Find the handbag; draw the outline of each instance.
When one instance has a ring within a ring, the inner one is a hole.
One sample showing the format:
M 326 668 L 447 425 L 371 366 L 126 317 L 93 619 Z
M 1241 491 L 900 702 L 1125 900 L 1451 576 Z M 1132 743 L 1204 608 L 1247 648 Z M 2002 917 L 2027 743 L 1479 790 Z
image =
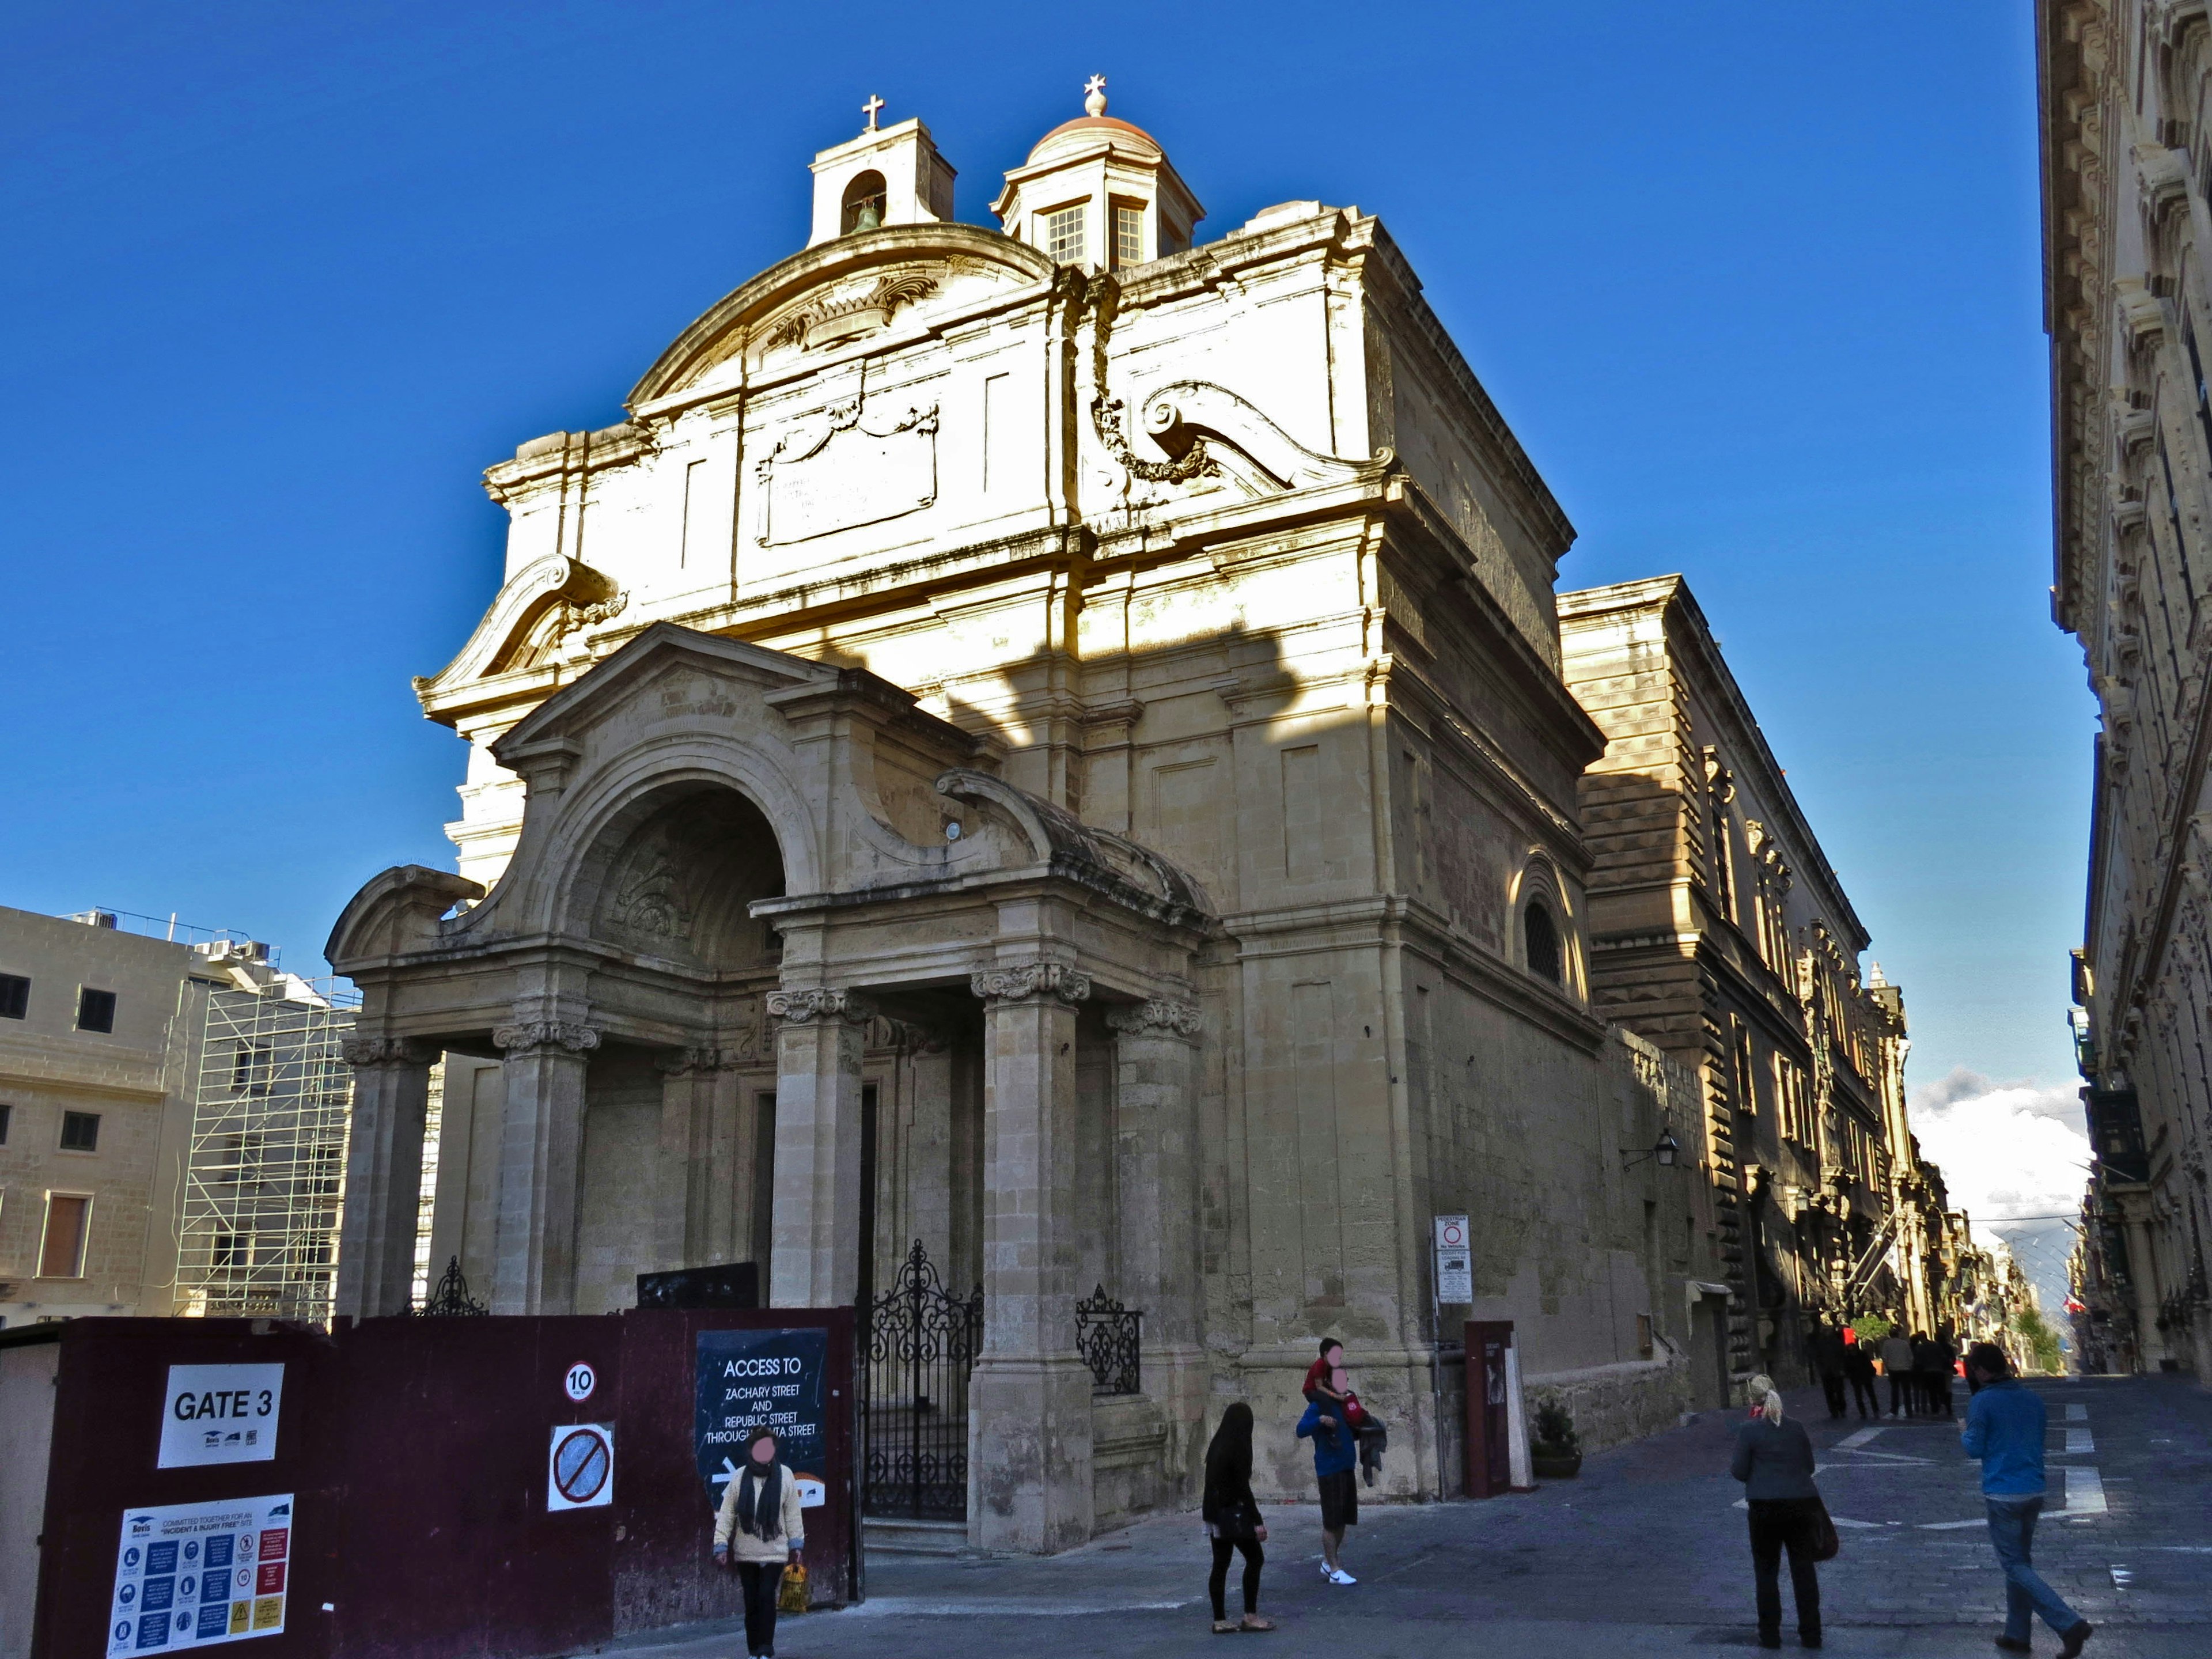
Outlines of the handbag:
M 1812 1540 L 1811 1559 L 1816 1562 L 1826 1562 L 1835 1558 L 1840 1551 L 1840 1537 L 1823 1500 L 1816 1495 L 1813 1501 L 1814 1508 L 1810 1524 Z
M 787 1566 L 780 1588 L 778 1605 L 779 1613 L 787 1614 L 802 1614 L 808 1611 L 810 1606 L 807 1570 L 802 1563 Z

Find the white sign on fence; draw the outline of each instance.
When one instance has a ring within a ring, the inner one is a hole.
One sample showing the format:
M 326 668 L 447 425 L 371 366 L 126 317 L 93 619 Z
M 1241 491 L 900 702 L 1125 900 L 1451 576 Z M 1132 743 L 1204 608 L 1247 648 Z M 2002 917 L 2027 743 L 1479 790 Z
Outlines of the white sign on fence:
M 107 1632 L 107 1655 L 166 1652 L 283 1632 L 291 1563 L 294 1499 L 289 1494 L 125 1510 Z
M 1473 1294 L 1468 1218 L 1468 1215 L 1440 1215 L 1434 1218 L 1436 1281 L 1436 1301 L 1445 1305 L 1471 1304 Z
M 228 1364 L 179 1364 L 168 1367 L 157 1466 L 161 1468 L 274 1460 L 284 1371 L 282 1362 Z
M 614 1431 L 611 1424 L 556 1425 L 552 1431 L 549 1462 L 547 1509 L 551 1511 L 605 1506 L 611 1504 L 614 1446 Z

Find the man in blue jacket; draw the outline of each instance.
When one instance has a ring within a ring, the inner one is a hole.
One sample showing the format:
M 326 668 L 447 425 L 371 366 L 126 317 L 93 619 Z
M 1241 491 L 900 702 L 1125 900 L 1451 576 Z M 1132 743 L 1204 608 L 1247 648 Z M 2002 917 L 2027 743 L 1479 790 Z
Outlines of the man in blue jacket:
M 2033 1571 L 2031 1543 L 2045 1492 L 2045 1457 L 2046 1410 L 2041 1399 L 2020 1384 L 2003 1351 L 1993 1343 L 1977 1343 L 1966 1356 L 1970 1375 L 1978 1383 L 1961 1441 L 1966 1453 L 1982 1462 L 1982 1482 L 1990 1538 L 2007 1581 L 2007 1619 L 2004 1634 L 1996 1639 L 1996 1647 L 2008 1652 L 2030 1652 L 2031 1613 L 2039 1613 L 2062 1638 L 2061 1659 L 2075 1659 L 2094 1629 Z
M 1346 1528 L 1358 1522 L 1358 1488 L 1354 1473 L 1358 1455 L 1356 1437 L 1350 1425 L 1340 1419 L 1344 1407 L 1325 1395 L 1319 1395 L 1309 1404 L 1295 1431 L 1298 1437 L 1311 1439 L 1320 1495 L 1324 1560 L 1322 1576 L 1334 1585 L 1348 1586 L 1358 1581 L 1340 1565 L 1339 1556 Z M 1349 1379 L 1340 1365 L 1332 1371 L 1330 1387 L 1340 1396 L 1349 1392 Z

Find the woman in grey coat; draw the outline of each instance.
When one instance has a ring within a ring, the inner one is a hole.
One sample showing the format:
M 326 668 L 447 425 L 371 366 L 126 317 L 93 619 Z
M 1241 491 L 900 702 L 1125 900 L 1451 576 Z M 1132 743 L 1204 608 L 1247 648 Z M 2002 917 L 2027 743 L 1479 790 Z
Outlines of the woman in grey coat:
M 1784 1419 L 1782 1398 L 1765 1377 L 1753 1378 L 1753 1396 L 1761 1407 L 1737 1430 L 1731 1474 L 1746 1486 L 1761 1647 L 1781 1646 L 1780 1557 L 1786 1547 L 1789 1557 L 1802 1646 L 1816 1649 L 1822 1646 L 1819 1584 L 1814 1556 L 1820 1503 L 1814 1480 L 1814 1456 L 1809 1437 L 1802 1425 Z

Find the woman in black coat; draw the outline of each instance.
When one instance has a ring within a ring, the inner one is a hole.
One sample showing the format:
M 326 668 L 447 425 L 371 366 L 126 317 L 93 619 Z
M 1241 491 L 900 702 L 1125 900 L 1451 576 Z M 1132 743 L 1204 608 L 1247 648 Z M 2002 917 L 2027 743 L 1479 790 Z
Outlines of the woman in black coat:
M 1824 1509 L 1814 1482 L 1814 1455 L 1803 1425 L 1784 1420 L 1782 1397 L 1770 1387 L 1765 1389 L 1760 1410 L 1738 1428 L 1730 1473 L 1746 1485 L 1761 1647 L 1780 1647 L 1781 1606 L 1778 1577 L 1780 1556 L 1788 1550 L 1802 1646 L 1815 1649 L 1822 1646 L 1819 1583 L 1814 1559 Z
M 1209 1583 L 1214 1633 L 1265 1632 L 1276 1627 L 1257 1613 L 1258 1589 L 1264 1555 L 1261 1547 L 1267 1533 L 1251 1490 L 1253 1413 L 1248 1404 L 1238 1401 L 1229 1405 L 1206 1451 L 1201 1516 L 1212 1544 L 1212 1565 Z M 1245 1560 L 1243 1579 L 1243 1616 L 1241 1624 L 1227 1619 L 1224 1601 L 1227 1571 L 1232 1554 L 1241 1552 Z

